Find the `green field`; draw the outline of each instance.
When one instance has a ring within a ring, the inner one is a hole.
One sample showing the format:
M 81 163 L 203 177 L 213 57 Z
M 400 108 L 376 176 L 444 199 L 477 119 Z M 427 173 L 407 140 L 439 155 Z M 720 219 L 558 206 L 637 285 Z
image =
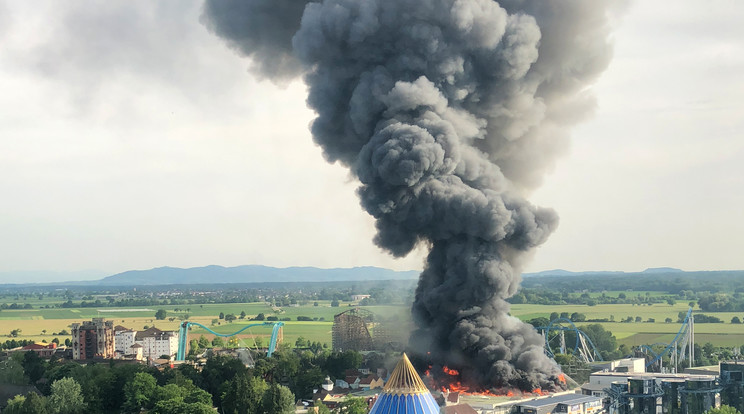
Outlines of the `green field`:
M 553 312 L 577 312 L 585 314 L 588 319 L 610 319 L 613 315 L 616 322 L 600 322 L 602 326 L 613 333 L 620 344 L 625 344 L 630 346 L 663 342 L 669 343 L 679 330 L 681 325 L 677 321 L 679 312 L 686 312 L 688 308 L 687 303 L 679 303 L 672 306 L 665 303 L 661 304 L 646 305 L 614 304 L 590 306 L 582 305 L 537 305 L 523 304 L 513 305 L 511 313 L 523 320 L 529 320 L 538 317 L 548 317 Z M 726 312 L 715 313 L 709 312 L 705 314 L 716 316 L 725 323 L 699 323 L 695 325 L 695 338 L 698 343 L 710 342 L 718 346 L 737 346 L 744 345 L 744 324 L 730 324 L 731 317 L 738 316 L 744 319 L 744 313 Z M 644 322 L 623 323 L 619 321 L 629 316 L 634 318 L 639 315 Z M 673 322 L 668 324 L 664 322 L 666 318 L 671 318 Z M 649 318 L 656 319 L 653 323 L 646 322 Z M 590 322 L 576 324 L 580 326 Z
M 331 345 L 331 332 L 334 315 L 349 309 L 348 302 L 339 307 L 330 307 L 330 301 L 318 301 L 318 307 L 311 302 L 302 306 L 275 308 L 265 303 L 239 303 L 111 308 L 107 307 L 93 308 L 67 308 L 4 310 L 0 311 L 0 341 L 11 339 L 10 332 L 20 328 L 21 334 L 14 338 L 38 341 L 44 340 L 48 342 L 57 336 L 63 343 L 66 336 L 57 334 L 63 330 L 69 331 L 72 323 L 85 321 L 95 317 L 101 317 L 113 320 L 115 325 L 120 325 L 133 329 L 140 330 L 147 326 L 154 326 L 164 330 L 178 330 L 182 317 L 188 314 L 190 321 L 201 323 L 220 333 L 230 333 L 238 330 L 247 324 L 257 322 L 249 320 L 262 312 L 266 317 L 291 318 L 286 322 L 283 331 L 284 341 L 293 344 L 298 337 Z M 398 306 L 372 306 L 366 307 L 377 315 L 387 318 L 397 315 L 405 320 L 409 307 Z M 240 336 L 248 339 L 258 336 L 268 338 L 271 333 L 270 329 L 259 327 L 253 327 Z M 220 313 L 240 315 L 243 310 L 247 318 L 229 323 L 218 318 Z M 167 320 L 157 320 L 153 317 L 158 309 L 167 310 Z M 214 336 L 195 326 L 192 330 L 192 335 Z M 317 321 L 297 322 L 297 316 L 304 316 L 318 319 Z
M 145 325 L 167 330 L 177 330 L 182 316 L 189 314 L 189 320 L 201 323 L 220 333 L 235 332 L 248 323 L 249 319 L 260 313 L 265 315 L 292 319 L 286 322 L 283 332 L 285 342 L 293 343 L 299 337 L 330 345 L 333 316 L 350 308 L 346 302 L 340 307 L 331 307 L 329 301 L 319 301 L 316 307 L 312 302 L 296 307 L 273 308 L 265 303 L 239 303 L 118 308 L 68 308 L 5 310 L 0 311 L 0 336 L 9 339 L 11 330 L 22 329 L 17 339 L 45 340 L 50 342 L 55 336 L 64 341 L 65 336 L 53 335 L 64 329 L 68 330 L 71 323 L 84 321 L 94 317 L 102 317 L 113 320 L 115 324 L 134 329 L 143 329 Z M 613 315 L 616 322 L 602 322 L 603 327 L 615 335 L 619 343 L 631 346 L 671 341 L 681 326 L 677 323 L 678 313 L 687 311 L 687 303 L 679 303 L 672 306 L 665 303 L 650 305 L 613 304 L 592 306 L 582 305 L 542 305 L 520 304 L 512 305 L 511 314 L 524 320 L 540 317 L 548 317 L 553 312 L 583 313 L 590 319 L 610 319 Z M 695 325 L 696 343 L 710 342 L 719 346 L 739 346 L 744 344 L 744 324 L 730 324 L 733 315 L 744 319 L 744 314 L 727 313 L 707 313 L 723 320 L 722 324 L 699 323 Z M 366 308 L 383 318 L 397 317 L 403 323 L 410 322 L 409 308 L 405 306 L 372 306 Z M 239 315 L 244 310 L 248 316 L 243 320 L 238 319 L 232 323 L 217 319 L 220 313 Z M 270 330 L 262 327 L 249 329 L 244 337 L 259 336 L 268 338 Z M 158 309 L 165 309 L 168 313 L 168 319 L 158 321 L 153 317 Z M 619 323 L 628 316 L 635 318 L 639 315 L 644 322 Z M 317 321 L 300 322 L 296 321 L 297 316 L 318 317 Z M 204 330 L 193 328 L 192 335 L 207 334 Z M 665 318 L 671 318 L 673 323 L 664 323 Z M 648 318 L 656 319 L 654 323 L 646 322 Z M 211 323 L 216 319 L 218 324 Z

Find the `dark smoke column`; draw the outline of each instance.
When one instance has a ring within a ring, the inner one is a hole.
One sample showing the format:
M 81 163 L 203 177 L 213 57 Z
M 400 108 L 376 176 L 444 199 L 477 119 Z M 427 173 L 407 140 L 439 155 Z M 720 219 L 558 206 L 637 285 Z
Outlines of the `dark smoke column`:
M 318 113 L 311 130 L 329 162 L 340 162 L 349 167 L 362 183 L 358 191 L 362 205 L 376 220 L 376 243 L 396 256 L 405 256 L 420 242 L 432 247 L 419 282 L 412 311 L 418 329 L 411 341 L 417 352 L 429 351 L 436 368 L 445 365 L 458 370 L 464 383 L 482 388 L 517 387 L 526 390 L 555 387 L 556 365 L 543 354 L 541 338 L 533 328 L 508 315 L 507 299 L 518 290 L 522 263 L 536 246 L 542 244 L 557 225 L 555 212 L 530 205 L 524 197 L 567 144 L 567 128 L 590 113 L 595 103 L 586 88 L 610 62 L 608 2 L 592 0 L 575 1 L 407 0 L 329 0 L 307 3 L 298 22 L 298 11 L 305 2 L 285 0 L 209 1 L 205 8 L 205 24 L 241 52 L 253 58 L 255 73 L 281 81 L 302 70 L 309 89 L 308 105 Z

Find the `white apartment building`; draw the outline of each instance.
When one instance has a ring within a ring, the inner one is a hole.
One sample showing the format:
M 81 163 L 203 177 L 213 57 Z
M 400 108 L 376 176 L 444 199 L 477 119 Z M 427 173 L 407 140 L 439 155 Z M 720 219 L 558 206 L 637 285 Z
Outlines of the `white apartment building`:
M 142 346 L 142 356 L 145 358 L 157 359 L 164 355 L 174 356 L 177 353 L 179 336 L 177 331 L 162 331 L 154 327 L 136 333 L 134 342 Z
M 135 337 L 137 332 L 117 325 L 114 329 L 115 352 L 122 354 L 128 354 L 131 348 L 135 343 Z

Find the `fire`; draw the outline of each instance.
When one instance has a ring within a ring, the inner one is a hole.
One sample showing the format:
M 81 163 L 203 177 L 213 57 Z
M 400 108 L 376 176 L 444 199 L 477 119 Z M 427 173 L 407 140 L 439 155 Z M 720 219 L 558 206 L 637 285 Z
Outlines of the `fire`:
M 462 395 L 471 395 L 493 397 L 513 397 L 518 393 L 521 395 L 526 395 L 520 391 L 508 389 L 501 389 L 497 390 L 485 389 L 475 386 L 464 384 L 460 381 L 460 371 L 450 368 L 446 366 L 442 367 L 442 373 L 446 374 L 446 377 L 432 378 L 431 373 L 432 366 L 429 366 L 425 373 L 428 382 L 431 388 L 438 389 L 445 393 L 449 393 L 456 392 Z M 536 389 L 532 391 L 532 395 L 545 395 L 541 389 Z
M 566 379 L 564 374 L 562 373 L 558 375 L 558 378 L 560 382 L 565 383 L 566 383 Z

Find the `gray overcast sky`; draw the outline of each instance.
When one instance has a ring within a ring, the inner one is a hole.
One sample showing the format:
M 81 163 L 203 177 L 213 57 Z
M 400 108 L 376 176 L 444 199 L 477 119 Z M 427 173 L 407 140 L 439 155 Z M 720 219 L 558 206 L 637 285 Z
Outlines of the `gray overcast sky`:
M 282 88 L 255 79 L 245 70 L 250 63 L 232 52 L 200 23 L 201 1 L 0 1 L 0 283 L 15 281 L 9 272 L 43 270 L 66 272 L 94 269 L 104 274 L 162 266 L 194 267 L 208 264 L 341 267 L 373 265 L 399 269 L 420 269 L 424 250 L 397 261 L 372 244 L 373 220 L 361 210 L 354 191 L 357 186 L 341 166 L 326 165 L 307 128 L 314 114 L 305 107 L 305 86 L 298 81 Z M 615 56 L 610 66 L 593 88 L 599 103 L 594 117 L 574 130 L 572 146 L 531 199 L 538 204 L 555 208 L 561 217 L 560 227 L 537 252 L 527 271 L 561 268 L 572 270 L 641 270 L 647 267 L 672 266 L 688 270 L 744 269 L 744 2 L 734 0 L 637 1 L 631 5 L 614 34 Z

